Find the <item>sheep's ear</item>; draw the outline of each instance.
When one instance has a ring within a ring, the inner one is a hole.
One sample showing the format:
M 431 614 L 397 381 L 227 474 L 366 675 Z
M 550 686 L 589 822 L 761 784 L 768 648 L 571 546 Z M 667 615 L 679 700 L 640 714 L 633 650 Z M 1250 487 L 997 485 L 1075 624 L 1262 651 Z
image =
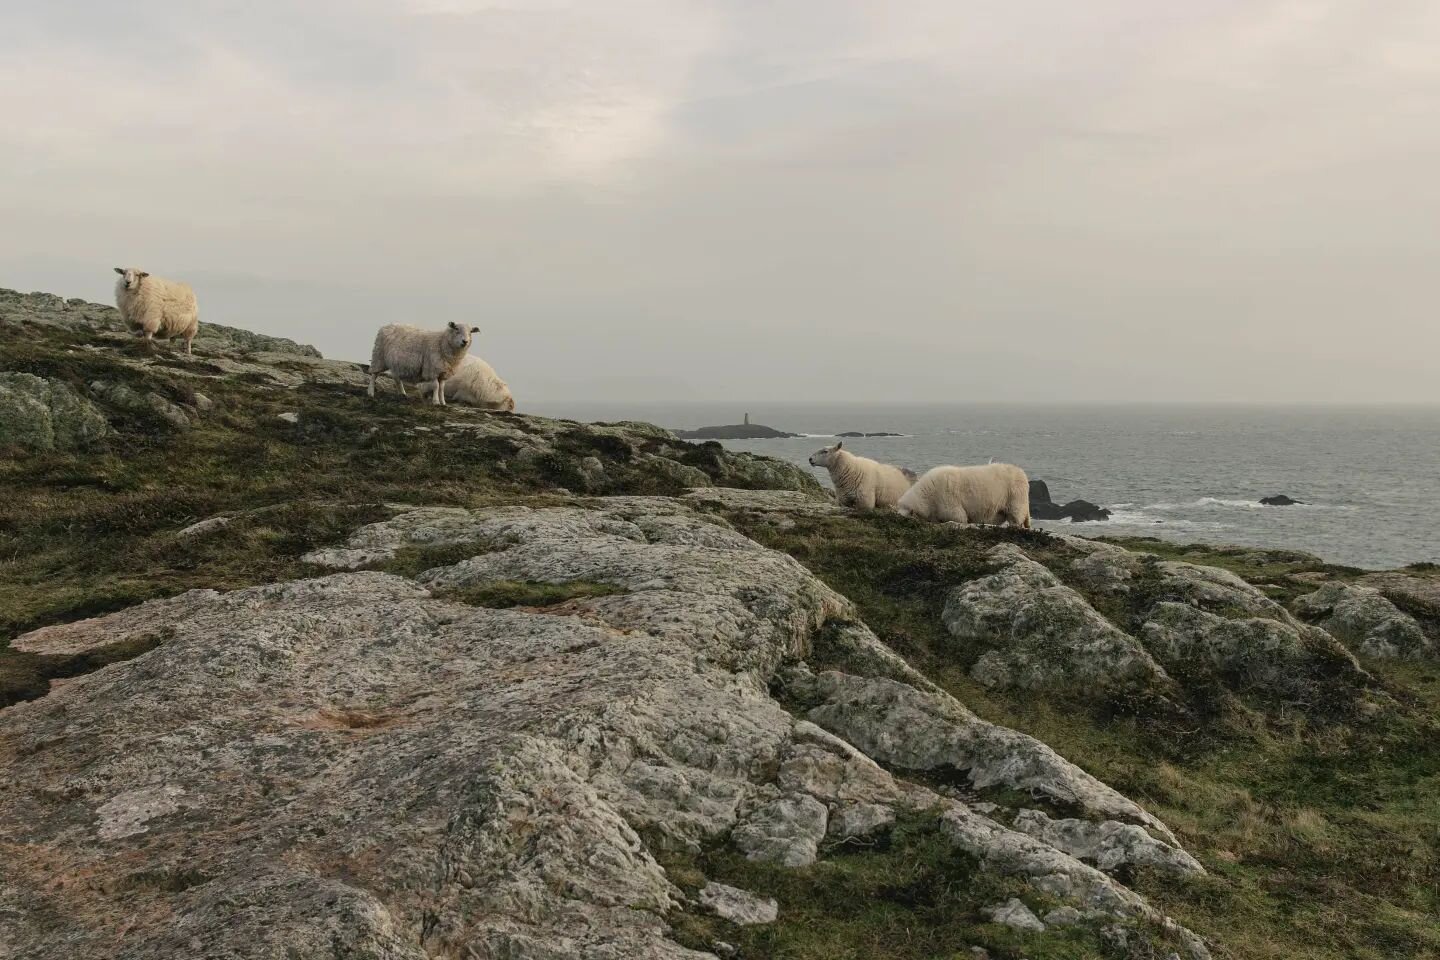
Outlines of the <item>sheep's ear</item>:
M 471 333 L 479 333 L 481 329 L 477 326 L 473 326 L 469 329 Z
M 453 321 L 448 322 L 448 327 L 451 329 L 458 329 L 457 324 Z
M 114 272 L 118 274 L 123 275 L 125 271 L 124 268 L 118 267 L 114 267 Z
M 843 448 L 843 441 L 838 441 L 833 449 L 838 451 Z
M 141 279 L 147 278 L 150 274 L 147 272 L 141 271 L 137 273 L 137 277 Z

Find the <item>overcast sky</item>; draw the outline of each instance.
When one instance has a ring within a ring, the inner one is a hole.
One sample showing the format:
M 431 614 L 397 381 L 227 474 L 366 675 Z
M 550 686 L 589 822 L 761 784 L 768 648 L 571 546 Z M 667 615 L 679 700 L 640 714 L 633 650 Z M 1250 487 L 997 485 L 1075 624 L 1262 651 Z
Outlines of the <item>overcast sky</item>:
M 477 346 L 525 400 L 1171 400 L 1440 401 L 1440 5 L 1430 0 L 1011 0 L 576 0 L 251 0 L 247 3 L 71 0 L 11 0 L 0 33 L 0 285 L 111 301 L 114 264 L 191 281 L 206 319 L 314 342 L 328 355 L 366 360 L 375 327 L 386 322 L 479 324 Z

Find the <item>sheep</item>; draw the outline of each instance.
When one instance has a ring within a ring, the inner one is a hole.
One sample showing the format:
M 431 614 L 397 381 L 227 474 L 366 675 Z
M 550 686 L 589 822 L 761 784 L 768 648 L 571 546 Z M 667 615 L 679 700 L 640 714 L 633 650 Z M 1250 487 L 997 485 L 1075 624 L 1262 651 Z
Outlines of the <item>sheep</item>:
M 943 522 L 998 524 L 1007 521 L 1013 525 L 1029 529 L 1031 525 L 1029 505 L 1029 480 L 1023 469 L 1010 464 L 994 463 L 978 466 L 939 466 L 927 471 L 900 499 L 896 510 L 903 515 Z
M 879 508 L 895 508 L 899 500 L 915 480 L 915 475 L 898 467 L 855 455 L 843 449 L 843 440 L 830 447 L 823 447 L 810 456 L 809 463 L 813 466 L 822 466 L 828 469 L 840 503 L 864 511 Z
M 137 268 L 114 267 L 120 278 L 116 283 L 116 303 L 123 320 L 131 330 L 141 333 L 147 341 L 158 335 L 172 340 L 178 337 L 184 337 L 186 355 L 192 355 L 192 342 L 198 332 L 198 304 L 192 288 L 184 283 L 162 279 Z
M 405 383 L 426 381 L 432 385 L 431 401 L 437 405 L 445 405 L 445 392 L 441 385 L 452 376 L 467 355 L 474 333 L 480 332 L 478 327 L 466 327 L 451 321 L 443 331 L 431 331 L 404 324 L 393 324 L 382 327 L 376 335 L 369 372 L 368 395 L 374 398 L 376 378 L 387 371 L 396 382 L 402 396 L 406 396 Z
M 459 367 L 445 383 L 444 390 L 447 401 L 455 401 L 488 410 L 514 412 L 515 402 L 507 383 L 498 377 L 493 369 L 487 362 L 473 355 L 467 355 Z M 421 397 L 428 396 L 433 389 L 431 384 L 421 384 Z

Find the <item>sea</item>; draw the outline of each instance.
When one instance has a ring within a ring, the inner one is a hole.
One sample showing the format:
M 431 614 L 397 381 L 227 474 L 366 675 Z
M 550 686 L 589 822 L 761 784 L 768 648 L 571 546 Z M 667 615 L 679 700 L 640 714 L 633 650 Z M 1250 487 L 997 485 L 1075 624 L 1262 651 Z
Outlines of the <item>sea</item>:
M 783 458 L 807 468 L 828 485 L 826 471 L 808 466 L 807 456 L 843 431 L 894 432 L 903 436 L 845 439 L 847 450 L 921 472 L 938 464 L 1016 463 L 1033 479 L 1045 479 L 1055 503 L 1082 498 L 1111 509 L 1112 518 L 1098 523 L 1040 522 L 1039 526 L 1084 535 L 1150 536 L 1172 541 L 1232 544 L 1306 551 L 1331 562 L 1381 570 L 1440 558 L 1440 406 L 1253 406 L 1225 405 L 1103 406 L 1086 405 L 756 404 L 748 407 L 718 404 L 544 403 L 527 407 L 527 412 L 586 420 L 643 420 L 675 429 L 739 422 L 747 411 L 752 421 L 804 436 L 792 439 L 725 441 L 725 447 Z M 1263 507 L 1258 500 L 1280 493 L 1305 502 L 1298 506 Z

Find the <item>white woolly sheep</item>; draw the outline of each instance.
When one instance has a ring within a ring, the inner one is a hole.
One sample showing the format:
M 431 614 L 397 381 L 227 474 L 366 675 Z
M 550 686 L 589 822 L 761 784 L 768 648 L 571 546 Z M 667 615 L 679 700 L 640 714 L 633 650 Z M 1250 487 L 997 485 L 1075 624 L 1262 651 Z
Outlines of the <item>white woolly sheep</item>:
M 865 510 L 880 508 L 895 508 L 899 500 L 915 480 L 914 474 L 898 467 L 855 455 L 844 449 L 842 440 L 831 447 L 823 447 L 809 457 L 810 465 L 827 467 L 835 487 L 838 501 L 843 505 Z
M 372 351 L 368 389 L 369 396 L 375 397 L 375 381 L 380 374 L 387 373 L 395 380 L 402 396 L 406 396 L 405 383 L 427 382 L 431 384 L 431 400 L 438 405 L 445 405 L 445 393 L 441 385 L 452 376 L 466 356 L 474 333 L 480 332 L 478 327 L 466 327 L 451 321 L 444 330 L 432 331 L 404 324 L 393 324 L 382 327 L 377 334 Z
M 998 524 L 1007 521 L 1016 526 L 1030 528 L 1029 485 L 1027 474 L 1017 466 L 1001 463 L 976 466 L 939 466 L 927 471 L 900 499 L 897 509 L 902 515 L 943 522 Z
M 115 267 L 115 272 L 121 276 L 116 283 L 116 303 L 123 320 L 131 330 L 141 333 L 147 341 L 158 335 L 168 339 L 184 338 L 186 355 L 192 355 L 192 342 L 198 332 L 198 304 L 192 288 L 185 283 L 165 280 L 140 269 Z
M 447 402 L 454 401 L 487 410 L 511 412 L 515 409 L 515 401 L 507 383 L 499 377 L 487 362 L 473 355 L 466 355 L 458 369 L 445 381 L 444 390 Z M 429 396 L 433 389 L 431 384 L 421 384 L 421 397 Z

